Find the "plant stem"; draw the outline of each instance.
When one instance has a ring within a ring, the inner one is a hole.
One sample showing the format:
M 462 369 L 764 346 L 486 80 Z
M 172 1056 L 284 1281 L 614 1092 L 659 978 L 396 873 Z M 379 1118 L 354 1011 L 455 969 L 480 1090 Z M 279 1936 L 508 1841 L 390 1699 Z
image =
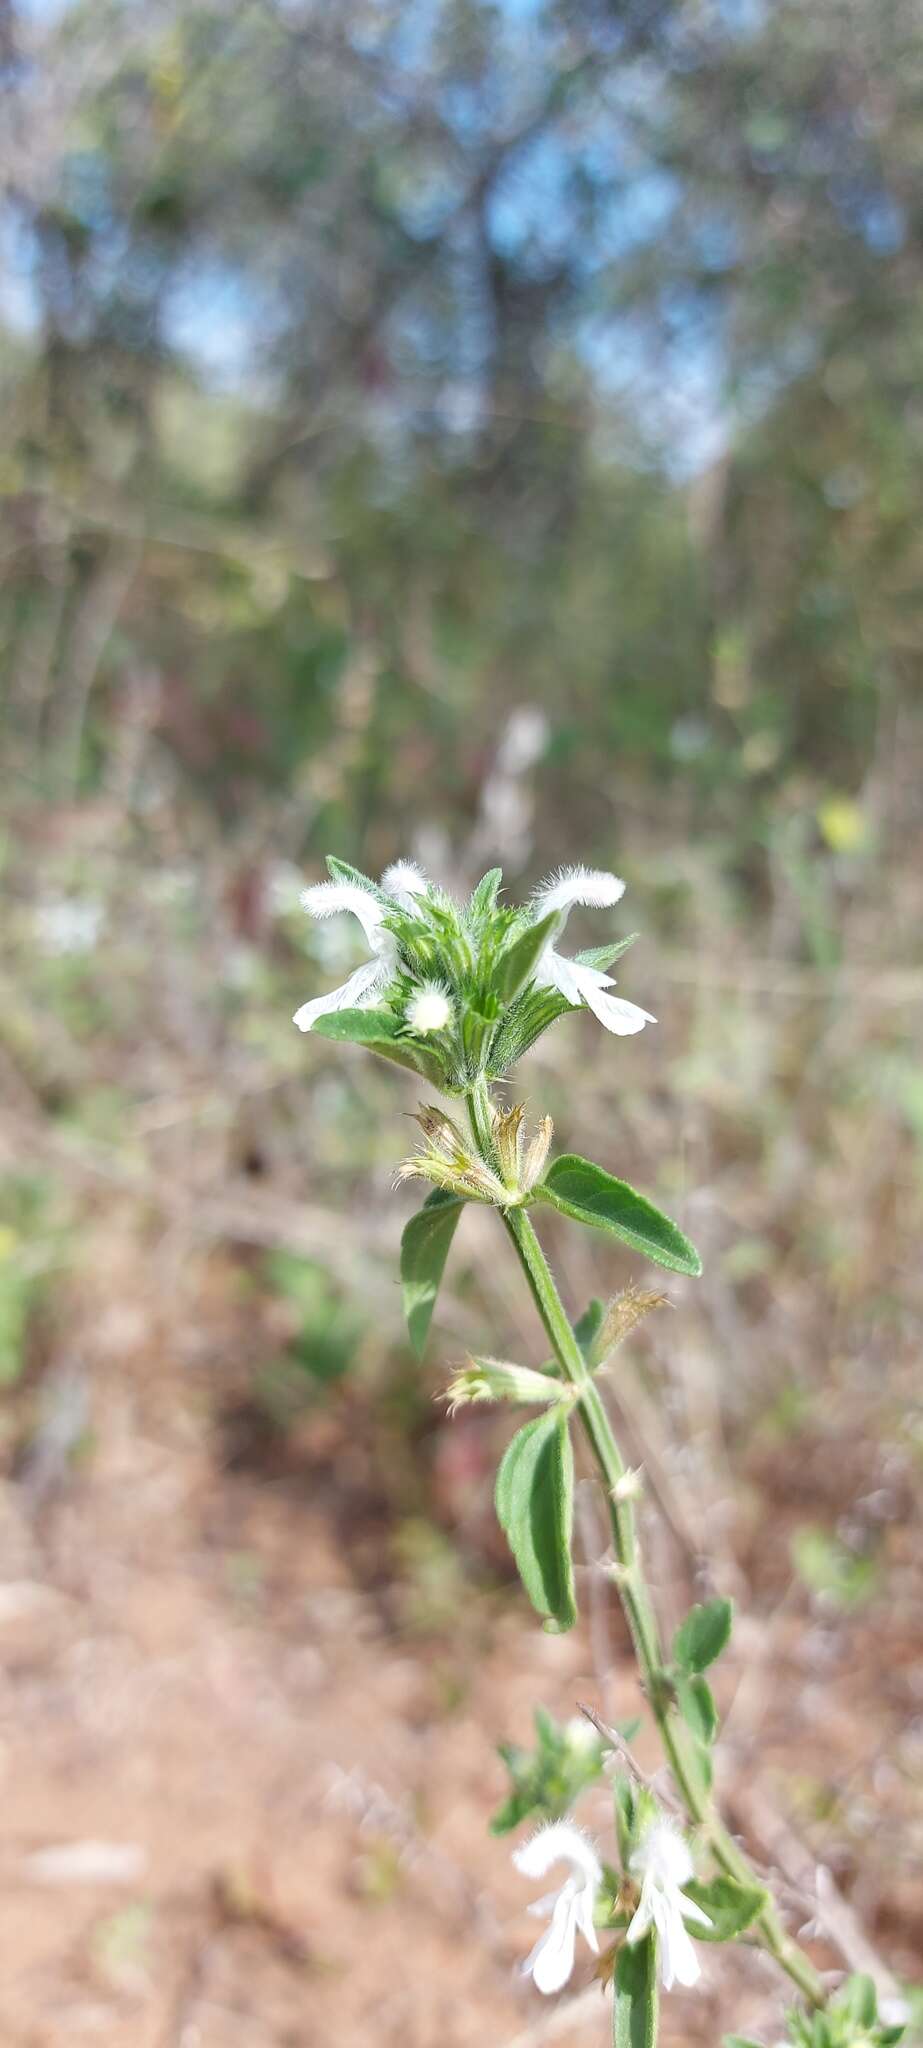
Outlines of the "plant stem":
M 580 1390 L 576 1405 L 606 1490 L 616 1564 L 613 1575 L 629 1628 L 645 1693 L 656 1721 L 667 1759 L 692 1824 L 704 1830 L 720 1869 L 741 1883 L 761 1886 L 761 1881 L 715 1811 L 692 1737 L 675 1708 L 655 1613 L 638 1549 L 632 1499 L 619 1497 L 618 1483 L 626 1469 L 599 1389 L 590 1373 L 529 1216 L 521 1206 L 499 1211 L 526 1277 L 534 1301 L 556 1357 L 566 1378 Z M 825 2004 L 824 1985 L 810 1960 L 786 1932 L 774 1903 L 768 1902 L 754 1923 L 754 1932 L 812 2006 Z M 484 1161 L 496 1169 L 497 1161 L 492 1135 L 490 1098 L 486 1083 L 477 1082 L 466 1098 L 472 1129 Z

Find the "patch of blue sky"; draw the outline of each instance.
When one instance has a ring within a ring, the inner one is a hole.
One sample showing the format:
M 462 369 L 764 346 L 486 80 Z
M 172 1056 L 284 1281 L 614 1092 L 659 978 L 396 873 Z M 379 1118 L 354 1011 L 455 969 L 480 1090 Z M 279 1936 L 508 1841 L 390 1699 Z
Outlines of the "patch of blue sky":
M 672 333 L 655 332 L 649 316 L 626 312 L 598 313 L 581 324 L 579 350 L 591 368 L 600 394 L 633 416 L 643 438 L 671 478 L 681 482 L 711 465 L 727 447 L 730 436 L 730 417 L 724 394 L 726 355 L 721 320 L 690 303 L 680 321 L 678 299 L 672 310 Z
M 0 215 L 0 325 L 10 333 L 27 339 L 37 331 L 41 320 L 41 305 L 36 283 L 35 245 L 32 235 L 13 212 Z
M 271 374 L 271 349 L 278 332 L 280 315 L 267 294 L 255 290 L 253 282 L 219 259 L 192 256 L 174 280 L 162 312 L 161 331 L 165 344 L 183 359 L 210 389 L 223 392 L 245 389 L 248 397 L 256 399 Z
M 846 225 L 861 236 L 876 255 L 893 255 L 904 245 L 907 233 L 907 221 L 903 206 L 883 187 L 877 187 L 858 177 L 841 176 L 830 179 L 828 187 L 833 204 Z
M 539 271 L 566 256 L 572 270 L 590 275 L 609 262 L 626 256 L 664 233 L 680 196 L 680 182 L 665 170 L 618 165 L 616 148 L 592 138 L 575 165 L 574 153 L 551 130 L 514 155 L 496 183 L 488 208 L 488 227 L 497 252 Z

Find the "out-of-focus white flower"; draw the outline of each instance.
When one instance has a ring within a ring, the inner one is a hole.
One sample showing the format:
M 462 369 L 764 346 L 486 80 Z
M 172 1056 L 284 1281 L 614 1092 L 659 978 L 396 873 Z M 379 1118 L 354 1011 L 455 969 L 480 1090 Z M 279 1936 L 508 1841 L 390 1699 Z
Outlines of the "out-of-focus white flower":
M 343 1009 L 368 1007 L 376 1001 L 394 975 L 397 962 L 397 947 L 394 935 L 385 928 L 384 921 L 393 907 L 407 910 L 428 885 L 423 873 L 411 862 L 401 861 L 386 869 L 380 885 L 386 901 L 358 882 L 338 878 L 303 890 L 300 902 L 310 915 L 320 920 L 344 911 L 353 914 L 361 925 L 373 957 L 354 971 L 340 987 L 301 1006 L 292 1020 L 301 1031 L 309 1031 L 320 1016 Z
M 292 914 L 301 902 L 302 884 L 300 872 L 294 863 L 280 859 L 272 864 L 267 874 L 267 899 L 271 917 L 282 917 Z
M 39 946 L 48 954 L 56 955 L 85 953 L 94 950 L 102 931 L 105 915 L 102 904 L 93 899 L 52 897 L 39 904 L 34 913 L 34 929 Z
M 614 985 L 613 977 L 592 966 L 558 954 L 553 938 L 543 951 L 533 977 L 537 986 L 554 987 L 574 1006 L 587 1006 L 607 1030 L 618 1035 L 633 1035 L 655 1019 L 638 1006 L 607 993 Z M 533 899 L 533 911 L 537 922 L 554 910 L 563 913 L 564 920 L 573 906 L 606 907 L 614 905 L 623 895 L 625 883 L 611 874 L 578 866 L 560 870 L 541 884 Z
M 688 1919 L 708 1927 L 712 1924 L 708 1916 L 681 1888 L 694 1877 L 694 1863 L 686 1841 L 667 1819 L 653 1820 L 630 1858 L 629 1869 L 641 1882 L 641 1900 L 625 1935 L 629 1944 L 641 1941 L 653 1926 L 657 1933 L 661 1978 L 664 1989 L 669 1990 L 677 1983 L 691 1988 L 701 1976 L 701 1968 L 684 1920 Z
M 599 1952 L 593 1912 L 604 1873 L 592 1844 L 582 1830 L 568 1820 L 559 1820 L 542 1828 L 512 1856 L 516 1869 L 523 1875 L 537 1880 L 547 1875 L 555 1864 L 565 1862 L 571 1871 L 557 1892 L 534 1903 L 528 1911 L 549 1918 L 549 1925 L 521 1967 L 524 1974 L 530 1974 L 538 1990 L 547 1995 L 559 1991 L 569 1980 L 574 1964 L 576 1933 L 580 1931 L 595 1954 Z
M 407 1004 L 404 1015 L 409 1028 L 422 1035 L 445 1029 L 453 1021 L 454 1009 L 450 994 L 441 984 L 434 982 L 424 982 L 413 994 Z
M 908 2025 L 912 2015 L 909 2000 L 899 1995 L 886 1995 L 878 2001 L 878 2015 L 881 2022 L 887 2026 Z
M 578 1753 L 588 1754 L 598 1749 L 600 1740 L 598 1733 L 584 1715 L 579 1714 L 569 1718 L 565 1725 L 565 1734 L 570 1748 Z

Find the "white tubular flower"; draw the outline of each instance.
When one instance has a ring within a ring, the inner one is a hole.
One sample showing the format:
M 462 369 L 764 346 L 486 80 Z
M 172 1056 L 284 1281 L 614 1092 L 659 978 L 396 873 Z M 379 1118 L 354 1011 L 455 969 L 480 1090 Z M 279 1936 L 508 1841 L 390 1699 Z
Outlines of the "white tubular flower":
M 424 982 L 413 994 L 406 1005 L 405 1014 L 406 1022 L 415 1032 L 424 1035 L 447 1028 L 453 1022 L 454 1008 L 450 994 L 439 982 Z
M 690 1988 L 699 1980 L 702 1971 L 684 1920 L 707 1926 L 713 1924 L 703 1910 L 681 1890 L 694 1876 L 694 1863 L 686 1841 L 667 1819 L 654 1820 L 630 1858 L 630 1873 L 641 1880 L 641 1900 L 625 1935 L 628 1943 L 639 1943 L 653 1926 L 657 1932 L 662 1985 L 668 1992 L 676 1982 Z
M 392 907 L 406 910 L 428 885 L 420 870 L 409 862 L 398 862 L 384 872 L 381 888 L 390 901 L 385 903 L 358 882 L 336 879 L 306 888 L 301 895 L 302 906 L 311 916 L 321 919 L 347 911 L 360 921 L 373 958 L 355 970 L 340 987 L 301 1006 L 292 1020 L 301 1031 L 309 1031 L 320 1016 L 343 1009 L 373 1006 L 393 976 L 398 963 L 395 936 L 384 928 L 384 920 Z
M 578 1928 L 595 1954 L 599 1952 L 594 1920 L 594 1910 L 603 1875 L 601 1864 L 586 1834 L 569 1820 L 560 1820 L 543 1827 L 513 1854 L 514 1866 L 526 1877 L 540 1879 L 558 1862 L 570 1864 L 570 1873 L 556 1894 L 533 1903 L 529 1911 L 549 1918 L 549 1925 L 521 1967 L 524 1974 L 530 1974 L 538 1990 L 547 1996 L 560 1990 L 569 1981 L 574 1963 L 576 1936 Z
M 534 975 L 535 984 L 540 987 L 555 987 L 573 1006 L 587 1006 L 607 1030 L 617 1035 L 631 1035 L 656 1019 L 639 1007 L 607 992 L 614 986 L 614 978 L 589 965 L 567 958 L 556 951 L 553 939 L 542 953 Z M 565 918 L 572 906 L 611 907 L 621 898 L 626 884 L 614 875 L 577 866 L 560 870 L 541 884 L 533 899 L 534 914 L 537 922 L 553 911 L 563 912 Z

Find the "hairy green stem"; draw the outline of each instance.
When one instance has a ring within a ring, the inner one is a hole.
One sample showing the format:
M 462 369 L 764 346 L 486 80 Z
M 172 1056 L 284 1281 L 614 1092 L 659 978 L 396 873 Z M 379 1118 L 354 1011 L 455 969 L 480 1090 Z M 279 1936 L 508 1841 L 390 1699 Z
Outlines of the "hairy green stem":
M 633 1504 L 618 1486 L 626 1471 L 609 1417 L 596 1383 L 589 1371 L 530 1218 L 522 1206 L 500 1211 L 562 1373 L 579 1391 L 576 1405 L 606 1490 L 616 1565 L 613 1575 L 628 1624 L 646 1695 L 658 1726 L 664 1750 L 691 1822 L 706 1834 L 717 1863 L 726 1874 L 749 1886 L 762 1883 L 720 1818 L 712 1802 L 691 1737 L 675 1707 L 654 1610 L 638 1550 Z M 825 2004 L 824 1986 L 812 1962 L 786 1932 L 774 1904 L 768 1903 L 754 1923 L 754 1932 L 811 2005 Z M 466 1097 L 473 1133 L 484 1161 L 496 1169 L 497 1161 L 492 1133 L 490 1096 L 483 1080 Z

